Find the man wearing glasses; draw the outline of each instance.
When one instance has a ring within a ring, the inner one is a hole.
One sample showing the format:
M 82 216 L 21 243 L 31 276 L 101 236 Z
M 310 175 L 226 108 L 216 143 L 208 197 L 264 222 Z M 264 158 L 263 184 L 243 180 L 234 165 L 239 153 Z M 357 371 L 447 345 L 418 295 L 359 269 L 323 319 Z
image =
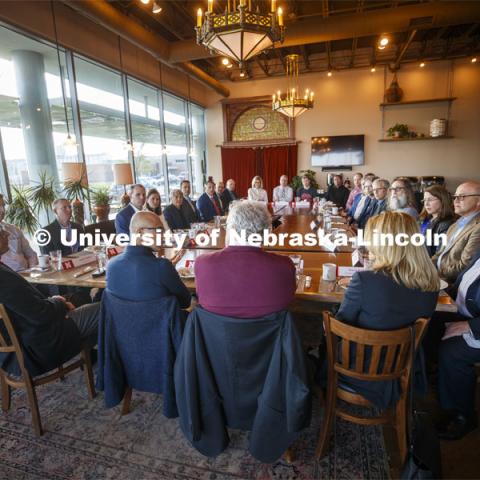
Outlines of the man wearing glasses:
M 373 216 L 378 215 L 386 211 L 387 205 L 387 201 L 388 189 L 390 185 L 389 181 L 385 179 L 375 179 L 373 183 L 373 192 L 375 199 L 374 201 L 371 201 L 364 213 L 362 213 L 358 221 L 359 228 L 364 228 L 369 218 Z
M 454 282 L 461 271 L 465 269 L 480 250 L 480 182 L 469 181 L 462 184 L 457 187 L 455 195 L 453 196 L 455 213 L 461 217 L 447 230 L 447 243 L 432 259 L 436 264 L 441 277 L 450 283 Z
M 390 194 L 388 202 L 389 211 L 394 211 L 406 213 L 417 219 L 418 217 L 418 212 L 416 208 L 416 202 L 414 192 L 408 179 L 400 177 L 394 180 L 390 189 L 389 190 Z

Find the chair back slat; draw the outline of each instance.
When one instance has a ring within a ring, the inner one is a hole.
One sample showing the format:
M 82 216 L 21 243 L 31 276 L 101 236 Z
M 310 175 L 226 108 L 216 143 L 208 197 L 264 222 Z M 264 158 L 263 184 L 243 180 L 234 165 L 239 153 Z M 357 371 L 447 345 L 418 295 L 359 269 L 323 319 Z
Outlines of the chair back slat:
M 15 354 L 23 376 L 26 372 L 25 368 L 23 352 L 19 341 L 13 326 L 4 306 L 0 303 L 0 322 L 4 322 L 3 323 L 10 339 L 10 344 L 7 340 L 0 329 L 0 346 L 1 344 L 0 352 L 5 353 L 15 353 Z
M 357 344 L 356 349 L 355 370 L 358 374 L 364 371 L 365 346 L 362 344 Z
M 329 312 L 323 312 L 325 331 L 327 338 L 327 351 L 329 358 L 329 369 L 359 379 L 379 381 L 388 378 L 392 379 L 405 377 L 409 373 L 411 338 L 410 327 L 403 328 L 391 331 L 378 331 L 362 329 L 343 323 L 331 316 Z M 428 323 L 428 319 L 420 318 L 415 323 L 415 347 L 417 347 Z M 338 345 L 340 341 L 341 347 L 328 348 L 330 345 Z M 356 361 L 350 365 L 351 358 Z

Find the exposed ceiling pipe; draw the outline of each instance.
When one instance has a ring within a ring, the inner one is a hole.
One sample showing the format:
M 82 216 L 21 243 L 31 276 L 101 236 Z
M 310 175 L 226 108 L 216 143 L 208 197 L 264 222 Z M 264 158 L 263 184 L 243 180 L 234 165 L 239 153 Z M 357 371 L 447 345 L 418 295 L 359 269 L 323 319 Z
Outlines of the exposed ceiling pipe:
M 89 19 L 126 40 L 141 49 L 149 53 L 158 60 L 174 68 L 177 68 L 187 73 L 203 84 L 225 97 L 230 95 L 229 89 L 199 68 L 189 62 L 184 62 L 174 65 L 169 61 L 170 47 L 170 43 L 159 36 L 151 32 L 143 27 L 130 17 L 128 17 L 116 9 L 105 0 L 63 0 L 63 3 Z
M 412 26 L 411 19 L 427 19 L 432 16 L 432 22 L 425 26 L 432 27 L 465 24 L 480 22 L 480 2 L 460 1 L 434 1 L 426 3 L 365 12 L 348 15 L 330 16 L 324 19 L 315 17 L 287 24 L 285 40 L 281 47 L 288 47 L 375 35 L 409 31 Z M 208 50 L 190 40 L 171 42 L 169 61 L 172 63 L 188 61 L 210 57 Z
M 418 30 L 414 29 L 409 33 L 409 35 L 407 40 L 405 43 L 398 54 L 394 64 L 391 70 L 394 71 L 398 70 L 400 66 L 401 61 L 403 57 L 407 51 L 415 36 Z

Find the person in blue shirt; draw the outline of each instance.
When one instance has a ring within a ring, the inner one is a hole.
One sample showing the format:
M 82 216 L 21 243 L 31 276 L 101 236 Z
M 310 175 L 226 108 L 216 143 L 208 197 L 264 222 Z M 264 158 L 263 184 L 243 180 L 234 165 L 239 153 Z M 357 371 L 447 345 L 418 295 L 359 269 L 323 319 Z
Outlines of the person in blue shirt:
M 124 234 L 129 234 L 129 228 L 131 219 L 136 212 L 142 211 L 146 200 L 146 191 L 144 186 L 140 184 L 135 184 L 130 187 L 129 192 L 130 203 L 117 213 L 115 220 L 115 229 L 117 234 L 123 233 Z
M 180 308 L 189 308 L 191 300 L 191 295 L 179 276 L 174 266 L 184 252 L 180 252 L 172 261 L 162 258 L 156 258 L 153 252 L 162 250 L 161 246 L 143 246 L 141 236 L 135 245 L 128 245 L 123 253 L 111 259 L 108 265 L 106 281 L 108 291 L 114 295 L 124 300 L 135 301 L 146 301 L 158 299 L 165 296 L 175 296 L 179 302 Z M 160 218 L 152 212 L 137 212 L 132 218 L 130 226 L 130 235 L 135 234 L 141 235 L 146 234 L 154 235 L 162 230 L 162 224 Z

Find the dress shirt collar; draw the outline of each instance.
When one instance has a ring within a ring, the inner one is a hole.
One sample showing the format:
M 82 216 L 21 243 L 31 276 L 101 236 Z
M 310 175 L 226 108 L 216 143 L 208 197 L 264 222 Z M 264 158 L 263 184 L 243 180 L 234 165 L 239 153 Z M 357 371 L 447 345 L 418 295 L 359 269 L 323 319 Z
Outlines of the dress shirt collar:
M 474 218 L 478 215 L 480 214 L 480 212 L 475 212 L 466 216 L 462 216 L 457 222 L 457 226 L 458 228 L 462 228 L 467 224 Z

